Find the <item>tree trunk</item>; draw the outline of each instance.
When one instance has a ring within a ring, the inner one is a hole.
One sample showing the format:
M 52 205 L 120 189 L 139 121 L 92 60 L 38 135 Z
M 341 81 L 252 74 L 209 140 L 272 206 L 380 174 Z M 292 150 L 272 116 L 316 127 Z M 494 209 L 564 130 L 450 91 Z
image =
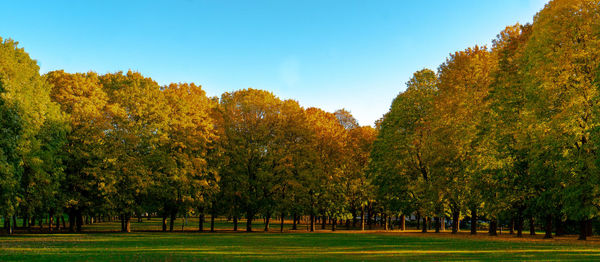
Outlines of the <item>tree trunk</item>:
M 416 221 L 417 221 L 416 225 L 416 229 L 419 230 L 420 228 L 421 219 L 420 214 L 418 211 L 416 214 Z
M 509 234 L 512 234 L 510 235 L 514 234 L 515 224 L 515 220 L 513 216 L 510 221 L 509 230 Z
M 162 232 L 166 232 L 167 230 L 167 214 L 165 214 L 167 213 L 163 214 L 162 219 Z
M 71 210 L 68 215 L 69 217 L 69 232 L 73 233 L 74 231 L 75 233 L 75 216 L 74 211 Z
M 265 222 L 264 231 L 267 232 L 269 231 L 270 221 L 271 216 L 270 212 L 267 212 L 265 219 Z
M 61 215 L 61 218 L 60 216 L 62 224 L 63 228 L 63 229 L 67 227 L 66 226 L 64 215 Z
M 281 215 L 281 221 L 280 232 L 283 232 L 284 228 L 285 213 L 282 212 Z
M 373 208 L 369 207 L 367 209 L 367 220 L 366 222 L 369 230 L 373 229 L 372 228 L 372 219 L 371 221 L 372 215 L 372 209 Z
M 22 224 L 22 228 L 28 228 L 28 224 L 29 216 L 27 215 L 26 214 L 23 218 Z
M 535 228 L 535 220 L 533 216 L 530 216 L 529 222 L 529 227 L 530 235 L 536 235 Z
M 131 231 L 130 215 L 128 214 L 124 216 L 125 218 L 125 230 L 124 232 L 130 233 Z
M 444 214 L 441 218 L 441 231 L 445 231 L 446 230 L 445 227 L 445 216 Z
M 293 216 L 293 223 L 292 230 L 297 230 L 298 217 L 297 213 L 294 213 Z
M 56 222 L 55 227 L 57 231 L 60 231 L 60 216 L 56 216 Z
M 492 236 L 497 236 L 497 223 L 498 225 L 496 218 L 492 218 L 490 221 L 489 228 L 489 235 Z
M 203 232 L 205 219 L 204 208 L 205 207 L 201 207 L 200 209 L 199 207 L 199 225 L 198 230 L 201 232 Z
M 427 224 L 428 220 L 427 216 L 423 216 L 422 219 L 422 233 L 427 233 Z
M 215 232 L 215 223 L 216 211 L 213 209 L 211 213 L 211 219 L 210 232 Z
M 387 231 L 389 230 L 389 226 L 387 216 L 387 214 L 382 214 L 382 217 L 384 225 L 384 230 Z
M 517 213 L 517 226 L 517 237 L 522 237 L 523 225 L 524 221 L 523 220 L 522 211 L 520 208 Z
M 564 228 L 564 224 L 560 217 L 561 216 L 556 216 L 556 221 L 555 219 L 556 227 L 555 225 L 556 230 L 555 232 L 555 236 L 562 236 L 566 233 Z
M 173 232 L 175 220 L 176 220 L 176 212 L 172 211 L 170 215 L 169 226 L 169 231 L 172 232 Z
M 545 227 L 545 234 L 544 238 L 547 239 L 553 238 L 552 237 L 552 221 L 553 219 L 551 214 L 550 214 L 546 216 Z
M 10 216 L 6 216 L 4 217 L 5 221 L 5 226 L 7 234 L 12 235 L 14 233 L 13 228 L 13 226 L 15 225 L 11 224 L 11 218 Z
M 80 233 L 82 230 L 83 218 L 81 210 L 76 213 L 76 232 Z
M 441 224 L 440 219 L 440 217 L 439 216 L 435 216 L 434 219 L 434 223 L 435 233 L 440 233 Z
M 587 238 L 587 220 L 581 220 L 580 223 L 580 232 L 578 240 L 586 240 Z
M 400 218 L 400 229 L 403 231 L 405 231 L 405 216 L 403 213 Z
M 314 212 L 311 212 L 310 217 L 310 232 L 314 232 L 315 230 L 315 218 L 316 220 Z
M 364 231 L 365 229 L 365 218 L 364 205 L 361 205 L 361 231 Z
M 457 208 L 454 208 L 452 212 L 452 220 L 453 218 L 452 225 L 452 234 L 456 234 L 459 230 L 459 226 L 460 212 Z
M 592 220 L 590 219 L 589 218 L 586 222 L 586 234 L 589 238 L 590 237 L 594 234 L 593 233 Z
M 233 216 L 233 229 L 234 231 L 238 231 L 238 216 L 237 214 Z
M 53 212 L 50 212 L 49 217 L 49 221 L 48 226 L 49 232 L 52 232 L 53 230 L 54 220 L 54 216 Z
M 332 227 L 332 231 L 336 231 L 337 218 L 333 218 Z
M 326 227 L 326 221 L 327 221 L 326 217 L 325 212 L 323 212 L 321 221 L 322 225 L 321 224 L 321 229 L 325 229 Z
M 471 210 L 471 234 L 477 234 L 477 221 L 478 217 L 477 216 L 477 207 L 472 207 Z

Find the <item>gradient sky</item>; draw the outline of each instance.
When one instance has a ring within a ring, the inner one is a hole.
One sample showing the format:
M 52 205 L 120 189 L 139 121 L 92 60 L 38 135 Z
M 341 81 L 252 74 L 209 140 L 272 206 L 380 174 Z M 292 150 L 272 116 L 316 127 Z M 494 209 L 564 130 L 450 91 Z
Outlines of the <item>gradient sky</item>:
M 70 72 L 96 71 L 101 74 L 108 72 L 134 70 L 154 79 L 161 85 L 173 82 L 192 82 L 202 85 L 210 96 L 218 96 L 223 92 L 250 87 L 272 91 L 281 98 L 298 100 L 305 107 L 315 106 L 330 111 L 345 107 L 364 125 L 371 125 L 387 111 L 394 97 L 405 88 L 405 83 L 415 71 L 425 68 L 437 69 L 450 53 L 475 45 L 487 45 L 507 25 L 530 22 L 546 1 L 542 0 L 442 0 L 430 1 L 328 0 L 162 1 L 11 1 L 2 3 L 0 37 L 16 39 L 39 64 L 42 72 L 60 69 Z

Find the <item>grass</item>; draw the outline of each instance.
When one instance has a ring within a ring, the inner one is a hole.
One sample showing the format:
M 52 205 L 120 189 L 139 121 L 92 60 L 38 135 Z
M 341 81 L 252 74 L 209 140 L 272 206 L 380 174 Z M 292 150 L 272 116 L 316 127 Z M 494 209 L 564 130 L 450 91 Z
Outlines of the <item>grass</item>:
M 541 236 L 518 239 L 512 236 L 489 237 L 481 234 L 473 238 L 465 233 L 454 236 L 446 233 L 434 234 L 423 234 L 415 232 L 394 233 L 349 231 L 307 233 L 303 230 L 299 232 L 285 233 L 233 233 L 229 232 L 203 233 L 189 231 L 168 233 L 156 232 L 110 233 L 101 231 L 110 231 L 118 227 L 118 223 L 103 223 L 92 225 L 86 225 L 86 229 L 97 233 L 75 234 L 19 234 L 11 236 L 0 236 L 0 261 L 137 261 L 222 260 L 305 260 L 309 261 L 354 260 L 511 260 L 600 260 L 600 240 L 595 239 L 585 242 L 578 242 L 570 238 L 550 240 L 540 240 Z M 159 219 L 132 224 L 133 229 L 148 229 L 161 228 Z M 217 229 L 230 226 L 225 221 L 218 221 Z M 189 230 L 195 229 L 195 224 L 190 226 Z M 277 224 L 272 227 L 279 229 Z M 262 228 L 257 224 L 257 230 Z

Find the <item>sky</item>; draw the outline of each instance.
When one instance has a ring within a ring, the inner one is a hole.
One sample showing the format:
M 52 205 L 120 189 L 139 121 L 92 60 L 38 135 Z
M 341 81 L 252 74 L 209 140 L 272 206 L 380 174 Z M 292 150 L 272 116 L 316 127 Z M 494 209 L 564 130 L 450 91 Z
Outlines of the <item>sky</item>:
M 94 71 L 100 74 L 130 70 L 137 71 L 163 85 L 175 82 L 193 82 L 202 86 L 209 96 L 219 96 L 223 93 L 251 87 L 271 91 L 280 98 L 297 100 L 303 107 L 318 107 L 331 112 L 343 108 L 351 112 L 361 125 L 372 125 L 388 111 L 392 100 L 406 88 L 405 84 L 414 72 L 426 68 L 435 70 L 451 53 L 476 45 L 489 45 L 499 32 L 508 25 L 531 22 L 535 14 L 544 7 L 546 0 L 410 0 L 303 0 L 117 1 L 23 1 L 3 2 L 0 37 L 14 39 L 39 63 L 41 73 L 62 69 L 68 72 L 83 72 Z

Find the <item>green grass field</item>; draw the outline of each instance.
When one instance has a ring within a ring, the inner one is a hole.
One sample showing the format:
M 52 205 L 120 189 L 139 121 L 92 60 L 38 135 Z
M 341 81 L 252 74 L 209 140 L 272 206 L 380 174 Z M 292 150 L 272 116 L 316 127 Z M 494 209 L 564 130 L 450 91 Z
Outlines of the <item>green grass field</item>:
M 192 225 L 183 232 L 137 232 L 126 234 L 122 233 L 100 232 L 113 230 L 118 227 L 118 223 L 103 223 L 92 225 L 86 225 L 85 230 L 98 233 L 72 234 L 18 234 L 11 236 L 0 236 L 0 261 L 136 261 L 221 260 L 317 260 L 321 261 L 342 260 L 471 260 L 595 260 L 600 260 L 600 245 L 597 238 L 584 242 L 579 242 L 571 239 L 541 240 L 540 237 L 520 239 L 507 235 L 494 238 L 480 234 L 474 238 L 464 233 L 453 237 L 447 233 L 433 234 L 422 234 L 414 232 L 402 233 L 398 232 L 388 233 L 376 232 L 364 233 L 349 231 L 308 233 L 304 230 L 290 233 L 265 233 L 261 232 L 249 233 L 233 233 L 229 232 L 205 233 L 193 232 Z M 160 224 L 157 219 L 139 224 L 132 224 L 133 229 L 144 230 L 158 229 Z M 220 220 L 216 228 L 226 229 L 230 225 Z M 256 230 L 261 229 L 260 225 L 256 225 Z

